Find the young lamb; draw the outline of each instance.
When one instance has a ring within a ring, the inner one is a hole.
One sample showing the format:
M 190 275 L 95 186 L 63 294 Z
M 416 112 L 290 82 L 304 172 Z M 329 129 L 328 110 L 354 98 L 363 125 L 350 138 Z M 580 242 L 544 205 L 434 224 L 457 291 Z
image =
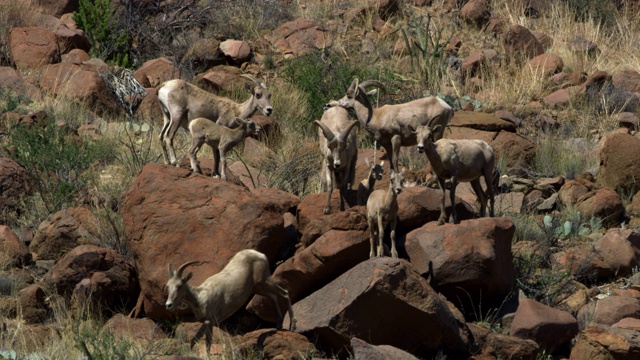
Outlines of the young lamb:
M 365 92 L 368 87 L 375 86 L 385 90 L 384 86 L 380 81 L 368 80 L 358 84 L 357 77 L 347 90 L 346 95 L 338 101 L 330 101 L 325 107 L 339 106 L 355 110 L 357 117 L 365 128 L 373 134 L 375 138 L 387 152 L 391 169 L 398 171 L 398 162 L 400 147 L 416 145 L 417 141 L 414 134 L 406 131 L 407 124 L 415 127 L 422 125 L 434 126 L 438 124 L 442 126 L 435 136 L 436 140 L 443 137 L 444 130 L 453 116 L 453 110 L 446 102 L 439 98 L 431 96 L 418 99 L 403 104 L 385 105 L 374 109 L 368 98 L 369 93 Z
M 196 118 L 189 123 L 189 128 L 192 138 L 192 145 L 189 150 L 190 159 L 192 170 L 202 174 L 196 155 L 201 147 L 205 143 L 211 147 L 213 151 L 214 159 L 213 171 L 212 176 L 217 177 L 221 175 L 221 178 L 226 181 L 226 153 L 248 136 L 258 136 L 260 129 L 252 120 L 243 120 L 239 117 L 234 120 L 240 126 L 232 129 L 225 126 L 219 125 L 205 118 Z
M 220 125 L 231 127 L 235 118 L 248 119 L 259 109 L 265 116 L 270 116 L 273 109 L 270 102 L 271 94 L 266 85 L 260 82 L 250 75 L 243 74 L 239 76 L 251 80 L 254 85 L 246 84 L 247 89 L 251 92 L 251 97 L 243 103 L 237 103 L 230 99 L 218 96 L 197 87 L 183 80 L 177 79 L 164 82 L 158 91 L 158 99 L 163 115 L 164 123 L 160 135 L 160 140 L 165 164 L 177 165 L 177 163 L 173 141 L 177 130 L 181 127 L 186 130 L 190 121 L 199 117 L 205 118 Z
M 347 189 L 354 184 L 357 158 L 357 134 L 351 131 L 354 127 L 359 126 L 360 122 L 350 120 L 346 109 L 339 107 L 334 107 L 325 111 L 320 121 L 314 121 L 314 125 L 318 126 L 320 150 L 324 156 L 321 171 L 321 182 L 323 190 L 327 192 L 326 204 L 324 210 L 324 214 L 330 214 L 330 205 L 332 192 L 335 187 L 339 188 L 340 194 L 340 210 L 344 211 L 344 206 Z
M 370 163 L 368 158 L 365 158 L 365 163 L 369 169 L 368 177 L 361 181 L 358 187 L 357 198 L 357 205 L 366 205 L 368 197 L 374 189 L 375 184 L 376 180 L 380 180 L 384 172 L 383 168 L 384 162 L 382 160 L 380 164 L 375 164 L 375 158 L 374 163 Z
M 212 343 L 212 327 L 228 318 L 245 304 L 253 293 L 265 296 L 273 300 L 280 320 L 276 327 L 282 329 L 283 316 L 278 305 L 280 299 L 286 300 L 290 317 L 289 330 L 295 329 L 295 321 L 287 290 L 278 285 L 271 277 L 268 261 L 265 255 L 257 251 L 250 249 L 239 251 L 220 272 L 208 278 L 199 286 L 194 288 L 188 282 L 192 276 L 191 272 L 183 277 L 183 272 L 189 265 L 202 263 L 197 261 L 191 261 L 184 264 L 174 271 L 168 264 L 169 278 L 166 284 L 167 298 L 165 306 L 168 311 L 175 311 L 184 300 L 190 307 L 197 319 L 203 323 L 198 332 L 191 341 L 192 348 L 204 331 L 206 338 L 207 353 Z
M 398 254 L 396 248 L 396 236 L 395 232 L 397 220 L 398 207 L 397 196 L 401 193 L 404 176 L 406 168 L 404 169 L 398 174 L 392 169 L 390 175 L 390 182 L 388 190 L 376 190 L 372 192 L 367 201 L 368 222 L 370 233 L 370 258 L 383 256 L 383 243 L 385 227 L 389 224 L 392 250 L 392 258 L 398 258 Z
M 445 208 L 445 181 L 450 179 L 451 183 L 450 198 L 453 220 L 455 224 L 459 223 L 455 206 L 455 192 L 458 182 L 470 182 L 472 187 L 480 202 L 480 214 L 483 218 L 486 214 L 487 196 L 490 203 L 490 216 L 494 217 L 494 200 L 493 187 L 495 180 L 493 176 L 495 159 L 493 150 L 487 143 L 481 140 L 460 140 L 440 139 L 434 143 L 433 136 L 439 125 L 432 129 L 427 126 L 419 126 L 411 130 L 417 135 L 419 152 L 425 152 L 435 174 L 442 192 L 442 199 L 441 214 L 438 221 L 439 226 L 443 224 L 448 220 Z M 482 175 L 487 185 L 486 195 L 483 190 L 480 181 Z

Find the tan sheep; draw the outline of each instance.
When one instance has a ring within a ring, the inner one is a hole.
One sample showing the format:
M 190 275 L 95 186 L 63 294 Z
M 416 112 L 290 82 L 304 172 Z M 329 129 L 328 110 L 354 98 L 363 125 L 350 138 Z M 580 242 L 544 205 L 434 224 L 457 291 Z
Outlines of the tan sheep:
M 405 168 L 398 174 L 392 169 L 390 175 L 390 182 L 388 190 L 379 189 L 372 192 L 367 201 L 368 222 L 370 233 L 370 258 L 383 256 L 383 243 L 385 227 L 389 225 L 392 250 L 392 258 L 398 258 L 398 254 L 396 248 L 396 228 L 398 208 L 397 197 L 401 192 L 405 172 Z
M 427 126 L 419 126 L 414 129 L 410 127 L 418 139 L 418 150 L 425 153 L 437 178 L 442 194 L 441 214 L 438 221 L 439 226 L 443 224 L 448 220 L 445 208 L 445 180 L 451 180 L 450 199 L 452 210 L 453 223 L 459 223 L 455 206 L 455 195 L 456 187 L 459 182 L 470 182 L 472 187 L 480 202 L 480 214 L 483 218 L 486 214 L 487 196 L 490 203 L 490 216 L 494 217 L 494 197 L 493 188 L 498 177 L 494 177 L 494 167 L 495 159 L 493 150 L 487 143 L 481 140 L 457 140 L 443 139 L 433 142 L 434 135 L 439 125 L 432 129 Z M 482 175 L 487 186 L 486 194 L 483 190 L 480 181 Z
M 272 279 L 268 261 L 265 255 L 257 251 L 250 249 L 239 251 L 220 272 L 208 278 L 199 286 L 194 288 L 188 282 L 192 276 L 191 272 L 183 276 L 184 270 L 190 265 L 203 263 L 196 261 L 191 261 L 184 264 L 174 271 L 168 264 L 169 278 L 165 287 L 167 291 L 166 310 L 175 311 L 184 300 L 189 305 L 198 321 L 203 323 L 197 333 L 191 341 L 192 348 L 204 332 L 206 336 L 207 354 L 211 345 L 212 339 L 212 327 L 228 318 L 246 303 L 252 294 L 264 295 L 273 301 L 279 317 L 277 328 L 281 329 L 284 318 L 278 304 L 280 299 L 286 301 L 290 318 L 289 330 L 293 330 L 295 326 L 295 320 L 287 290 L 281 287 Z
M 246 84 L 247 89 L 251 92 L 251 97 L 242 103 L 237 103 L 233 100 L 210 93 L 183 80 L 175 79 L 164 82 L 158 91 L 158 101 L 162 110 L 164 123 L 160 135 L 160 140 L 165 164 L 177 165 L 173 143 L 176 132 L 181 127 L 188 130 L 189 121 L 200 117 L 205 118 L 220 125 L 231 127 L 235 118 L 248 119 L 259 109 L 265 116 L 270 116 L 273 109 L 270 102 L 271 93 L 267 88 L 266 84 L 260 82 L 250 75 L 243 74 L 239 75 L 252 81 L 254 85 Z
M 375 86 L 385 90 L 384 86 L 381 82 L 374 80 L 367 80 L 358 85 L 358 79 L 354 79 L 343 98 L 338 101 L 330 101 L 325 107 L 341 106 L 350 109 L 354 109 L 358 118 L 364 127 L 373 134 L 376 139 L 386 151 L 391 169 L 398 171 L 398 159 L 401 146 L 410 146 L 418 144 L 414 134 L 405 130 L 409 124 L 415 128 L 420 125 L 442 126 L 436 135 L 436 139 L 442 138 L 445 128 L 449 123 L 454 113 L 452 109 L 446 102 L 439 98 L 431 96 L 418 99 L 405 103 L 400 104 L 384 105 L 375 110 L 367 97 L 371 94 L 366 92 L 368 87 Z
M 323 190 L 327 192 L 326 204 L 324 210 L 324 214 L 330 214 L 331 198 L 332 192 L 334 188 L 338 188 L 340 192 L 340 210 L 344 212 L 345 206 L 344 206 L 347 189 L 354 184 L 355 178 L 355 171 L 357 159 L 357 134 L 351 130 L 360 124 L 359 122 L 350 120 L 346 109 L 339 107 L 334 107 L 325 111 L 320 121 L 317 120 L 313 122 L 319 129 L 319 141 L 320 149 L 324 157 L 321 172 L 321 182 Z
M 209 145 L 212 149 L 214 157 L 214 162 L 212 176 L 216 177 L 221 175 L 221 178 L 226 181 L 226 154 L 236 145 L 249 136 L 258 136 L 260 129 L 252 120 L 244 120 L 240 118 L 235 118 L 235 123 L 240 126 L 232 129 L 225 126 L 219 125 L 205 118 L 196 118 L 190 122 L 189 129 L 192 139 L 192 145 L 189 150 L 189 155 L 192 169 L 196 172 L 202 173 L 196 155 L 203 144 Z

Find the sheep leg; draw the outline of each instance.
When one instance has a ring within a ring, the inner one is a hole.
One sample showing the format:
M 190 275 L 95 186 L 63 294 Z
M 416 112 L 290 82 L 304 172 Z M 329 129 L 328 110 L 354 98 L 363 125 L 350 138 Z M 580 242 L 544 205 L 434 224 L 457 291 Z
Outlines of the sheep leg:
M 170 164 L 178 166 L 177 158 L 175 152 L 174 145 L 173 147 L 174 138 L 179 128 L 182 121 L 186 119 L 186 114 L 182 113 L 178 113 L 172 115 L 166 135 L 164 139 L 168 148 L 169 156 L 169 160 Z
M 219 153 L 220 160 L 221 164 L 220 170 L 221 174 L 221 178 L 225 181 L 227 181 L 226 172 L 226 150 L 221 150 Z
M 171 122 L 170 114 L 169 114 L 167 109 L 160 102 L 163 115 L 163 126 L 159 136 L 161 147 L 165 164 L 169 165 L 170 164 L 166 146 L 164 138 L 167 134 L 168 129 Z
M 204 142 L 203 139 L 194 139 L 192 145 L 189 150 L 189 154 L 192 171 L 202 174 L 202 172 L 196 157 L 197 152 L 199 151 L 201 147 Z
M 384 231 L 384 224 L 383 217 L 379 213 L 378 220 L 378 241 L 377 252 L 376 256 L 378 257 L 382 257 L 384 253 L 383 249 Z
M 392 249 L 391 248 L 392 258 L 398 258 L 398 253 L 396 249 L 396 229 L 395 231 L 396 225 L 396 221 L 395 217 L 391 220 L 389 224 L 390 230 L 391 243 Z
M 190 342 L 190 348 L 193 349 L 193 348 L 199 339 L 206 333 L 206 329 L 208 326 L 207 324 L 208 320 L 204 321 L 201 326 L 193 337 Z
M 275 327 L 279 330 L 283 328 L 284 317 L 280 308 L 280 304 L 279 299 L 285 299 L 287 306 L 287 312 L 289 313 L 290 319 L 289 330 L 292 331 L 295 327 L 295 320 L 289 296 L 288 291 L 279 285 L 272 279 L 268 278 L 265 282 L 256 285 L 254 291 L 258 294 L 269 298 L 273 301 L 278 317 L 278 322 Z
M 347 186 L 346 182 L 344 178 L 341 179 L 340 194 L 340 211 L 344 211 L 345 209 L 345 202 L 347 190 Z
M 494 207 L 495 199 L 494 188 L 494 184 L 496 184 L 496 180 L 494 179 L 494 175 L 493 166 L 489 166 L 485 168 L 485 175 L 484 173 L 485 182 L 487 185 L 487 190 L 486 194 L 488 198 L 489 202 L 489 216 L 494 218 Z
M 212 172 L 212 177 L 219 177 L 220 175 L 219 169 L 220 163 L 220 151 L 217 146 L 213 146 L 212 149 L 213 153 L 214 161 Z
M 377 227 L 376 226 L 375 219 L 369 216 L 368 220 L 368 224 L 370 232 L 370 258 L 374 258 L 375 256 L 375 251 L 377 235 L 376 232 Z
M 439 186 L 441 190 L 441 212 L 440 216 L 438 220 L 438 225 L 443 225 L 446 221 L 447 223 L 446 204 L 446 196 L 445 191 L 446 193 L 445 179 L 437 176 L 437 180 L 439 184 Z M 454 207 L 452 203 L 452 208 Z
M 451 180 L 450 200 L 451 204 L 453 221 L 454 225 L 459 223 L 459 218 L 458 220 L 457 213 L 455 203 L 455 193 L 456 187 L 458 183 L 457 176 L 452 176 Z
M 399 172 L 398 167 L 399 156 L 399 152 L 401 147 L 401 136 L 399 135 L 394 135 L 391 140 L 392 146 L 393 155 L 393 159 L 394 171 Z
M 391 169 L 397 172 L 397 168 L 398 167 L 394 168 L 396 166 L 395 163 L 393 153 L 393 146 L 391 145 L 387 146 L 383 146 L 387 155 L 389 161 L 389 165 Z
M 205 337 L 206 349 L 206 353 L 208 356 L 212 343 L 213 322 L 206 320 L 204 324 L 205 324 Z
M 481 178 L 476 178 L 478 179 L 473 180 L 470 182 L 473 189 L 477 196 L 480 206 L 480 217 L 485 217 L 486 215 L 487 198 L 481 186 L 480 179 Z
M 331 181 L 328 187 L 326 202 L 324 210 L 324 214 L 330 214 L 331 197 L 334 185 L 336 184 L 336 179 L 335 174 L 333 171 L 329 170 L 331 178 Z

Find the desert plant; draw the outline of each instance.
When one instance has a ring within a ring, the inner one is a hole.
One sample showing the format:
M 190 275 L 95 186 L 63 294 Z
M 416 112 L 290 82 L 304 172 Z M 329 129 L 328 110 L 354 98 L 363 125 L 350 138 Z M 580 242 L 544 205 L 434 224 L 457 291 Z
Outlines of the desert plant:
M 129 67 L 133 65 L 129 57 L 128 50 L 130 44 L 131 38 L 123 29 L 118 29 L 116 19 L 116 9 L 111 6 L 111 0 L 80 0 L 78 4 L 79 8 L 73 14 L 73 19 L 77 23 L 78 27 L 84 31 L 92 43 L 92 47 L 90 51 L 90 55 L 112 62 L 116 65 L 122 67 Z

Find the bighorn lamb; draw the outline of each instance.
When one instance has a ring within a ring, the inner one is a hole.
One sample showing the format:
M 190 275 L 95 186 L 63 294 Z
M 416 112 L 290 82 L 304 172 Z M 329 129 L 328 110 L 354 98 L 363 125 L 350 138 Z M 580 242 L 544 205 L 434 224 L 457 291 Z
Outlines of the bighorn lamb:
M 398 254 L 396 248 L 396 236 L 395 232 L 397 220 L 398 206 L 397 197 L 401 192 L 405 169 L 403 168 L 402 172 L 397 173 L 392 169 L 390 175 L 390 182 L 388 190 L 379 189 L 372 192 L 367 201 L 368 222 L 370 233 L 370 258 L 383 256 L 383 243 L 385 227 L 389 224 L 392 250 L 392 258 L 398 258 Z
M 350 109 L 354 109 L 358 118 L 368 131 L 370 131 L 385 150 L 389 159 L 391 169 L 398 171 L 398 159 L 401 146 L 410 146 L 418 144 L 414 134 L 406 130 L 408 125 L 415 127 L 422 125 L 442 125 L 441 129 L 436 135 L 436 140 L 443 137 L 444 130 L 453 116 L 453 110 L 444 100 L 431 96 L 418 99 L 403 104 L 384 105 L 378 108 L 374 109 L 368 98 L 369 93 L 365 92 L 368 87 L 375 86 L 385 90 L 384 84 L 375 80 L 368 80 L 359 84 L 356 77 L 347 90 L 346 95 L 338 101 L 330 101 L 325 107 L 339 106 Z
M 439 226 L 448 220 L 445 208 L 445 180 L 451 180 L 450 200 L 452 209 L 453 223 L 459 223 L 455 206 L 455 192 L 458 182 L 470 182 L 472 187 L 480 202 L 480 214 L 483 218 L 486 214 L 487 196 L 490 203 L 490 216 L 494 217 L 494 195 L 493 190 L 497 177 L 494 177 L 494 167 L 495 159 L 493 150 L 487 143 L 481 140 L 460 140 L 440 139 L 434 143 L 434 134 L 437 130 L 438 125 L 433 129 L 427 126 L 418 126 L 414 131 L 418 140 L 418 152 L 425 152 L 435 174 L 442 192 L 442 199 L 441 214 L 438 221 Z M 487 185 L 486 195 L 483 190 L 480 181 L 482 175 Z
M 232 129 L 225 126 L 219 125 L 205 118 L 196 118 L 191 121 L 189 125 L 189 130 L 192 137 L 192 145 L 189 150 L 190 161 L 192 169 L 198 173 L 202 173 L 196 155 L 203 144 L 209 145 L 212 149 L 214 157 L 213 171 L 212 176 L 216 177 L 221 175 L 221 178 L 226 181 L 226 153 L 248 136 L 258 136 L 260 129 L 251 119 L 244 120 L 238 117 L 233 121 L 240 126 Z
M 181 127 L 186 130 L 190 121 L 201 116 L 221 125 L 230 127 L 237 116 L 243 119 L 250 118 L 257 109 L 267 116 L 271 115 L 273 109 L 270 102 L 271 95 L 265 84 L 260 82 L 248 74 L 239 75 L 252 81 L 254 85 L 246 84 L 247 89 L 251 90 L 251 97 L 243 103 L 237 103 L 230 99 L 212 94 L 181 79 L 175 79 L 164 82 L 158 91 L 158 99 L 163 115 L 164 122 L 160 136 L 160 140 L 165 163 L 174 165 L 177 163 L 173 141 L 177 130 Z
M 192 348 L 204 332 L 206 336 L 207 353 L 212 343 L 212 327 L 228 318 L 245 304 L 253 293 L 265 296 L 273 300 L 280 320 L 276 327 L 280 330 L 284 319 L 278 305 L 280 299 L 286 300 L 290 319 L 289 330 L 295 329 L 295 321 L 287 290 L 278 285 L 271 277 L 268 261 L 265 255 L 257 251 L 249 249 L 239 251 L 220 272 L 208 278 L 199 286 L 194 288 L 188 282 L 192 276 L 191 272 L 183 277 L 183 272 L 190 265 L 203 263 L 198 261 L 191 261 L 184 264 L 174 271 L 168 264 L 169 278 L 165 286 L 168 294 L 165 306 L 169 311 L 175 311 L 184 300 L 190 306 L 196 318 L 203 323 L 196 335 L 191 341 Z
M 368 158 L 365 158 L 365 163 L 369 170 L 368 177 L 361 181 L 358 187 L 357 198 L 357 205 L 366 205 L 368 197 L 374 189 L 375 184 L 376 180 L 380 180 L 384 172 L 383 168 L 384 162 L 382 160 L 380 164 L 375 164 L 375 158 L 373 163 L 370 163 Z
M 332 107 L 325 111 L 320 121 L 314 121 L 314 125 L 318 126 L 320 150 L 324 156 L 321 172 L 321 182 L 323 190 L 327 192 L 326 204 L 324 210 L 324 214 L 330 214 L 330 205 L 332 192 L 335 187 L 339 188 L 340 194 L 340 210 L 343 211 L 347 188 L 354 184 L 357 158 L 357 134 L 351 131 L 355 126 L 359 126 L 360 122 L 350 120 L 347 110 L 341 107 Z

